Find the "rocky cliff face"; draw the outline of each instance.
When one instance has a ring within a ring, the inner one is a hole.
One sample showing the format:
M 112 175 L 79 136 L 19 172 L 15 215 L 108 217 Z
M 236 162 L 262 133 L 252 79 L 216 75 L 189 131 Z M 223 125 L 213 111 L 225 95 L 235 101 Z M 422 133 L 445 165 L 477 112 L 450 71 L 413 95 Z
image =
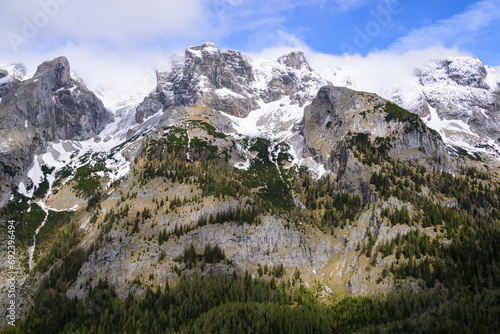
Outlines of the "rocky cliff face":
M 61 57 L 45 62 L 39 66 L 33 78 L 23 81 L 15 78 L 16 72 L 13 77 L 2 72 L 4 77 L 0 83 L 0 146 L 1 154 L 0 175 L 4 175 L 6 181 L 12 182 L 31 165 L 34 153 L 44 152 L 47 141 L 70 140 L 85 140 L 96 136 L 112 119 L 112 114 L 106 110 L 102 102 L 80 82 L 71 78 L 69 61 L 64 57 Z
M 64 57 L 60 57 L 53 60 L 45 62 L 39 66 L 34 76 L 29 80 L 13 83 L 2 92 L 2 102 L 0 106 L 5 114 L 18 117 L 28 122 L 31 126 L 45 131 L 44 140 L 63 140 L 67 139 L 84 140 L 91 138 L 100 132 L 111 120 L 112 116 L 104 107 L 103 103 L 81 83 L 71 79 L 69 61 Z M 6 119 L 2 119 L 2 124 L 6 124 Z
M 201 45 L 188 48 L 185 52 L 184 62 L 173 64 L 170 71 L 157 73 L 157 89 L 149 95 L 137 109 L 136 120 L 139 124 L 147 117 L 161 110 L 165 110 L 172 106 L 185 106 L 193 104 L 203 98 L 206 105 L 214 109 L 239 117 L 245 117 L 253 110 L 260 108 L 260 103 L 267 103 L 276 101 L 286 96 L 290 97 L 291 103 L 303 106 L 306 102 L 310 101 L 321 84 L 327 83 L 320 76 L 312 71 L 301 52 L 293 52 L 274 61 L 260 61 L 256 63 L 240 52 L 232 49 L 222 53 L 214 43 L 205 43 Z
M 367 166 L 360 162 L 348 148 L 361 140 L 366 141 L 366 145 L 372 145 L 386 151 L 388 156 L 404 161 L 411 161 L 423 164 L 433 168 L 451 170 L 452 164 L 445 146 L 437 133 L 431 130 L 415 115 L 374 94 L 355 91 L 344 87 L 324 86 L 320 90 L 312 102 L 305 108 L 302 132 L 304 139 L 304 157 L 312 157 L 316 162 L 324 164 L 325 168 L 342 176 L 342 183 L 345 190 L 349 192 L 358 193 L 362 192 L 366 199 L 370 199 L 370 192 L 367 186 L 370 174 Z

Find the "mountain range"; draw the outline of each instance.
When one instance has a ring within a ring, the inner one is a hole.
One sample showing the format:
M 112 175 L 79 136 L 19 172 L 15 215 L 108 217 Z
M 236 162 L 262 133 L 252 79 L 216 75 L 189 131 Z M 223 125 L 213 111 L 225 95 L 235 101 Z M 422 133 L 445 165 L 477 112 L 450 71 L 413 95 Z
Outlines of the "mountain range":
M 38 332 L 37 317 L 44 308 L 39 291 L 56 291 L 63 302 L 91 300 L 92 291 L 110 283 L 116 300 L 139 298 L 151 289 L 178 284 L 187 277 L 246 276 L 284 284 L 292 294 L 296 283 L 314 294 L 314 299 L 333 307 L 347 303 L 347 296 L 418 295 L 455 295 L 462 297 L 491 291 L 498 298 L 500 250 L 493 244 L 498 233 L 500 194 L 498 179 L 500 152 L 500 73 L 472 56 L 430 60 L 424 68 L 415 68 L 413 78 L 380 89 L 379 93 L 356 91 L 357 84 L 341 69 L 315 72 L 300 50 L 272 59 L 252 59 L 238 50 L 223 51 L 209 42 L 187 48 L 184 57 L 175 57 L 168 70 L 157 70 L 157 87 L 140 102 L 106 106 L 71 69 L 67 58 L 61 57 L 42 63 L 32 78 L 26 78 L 26 68 L 20 64 L 0 66 L 0 159 L 1 215 L 4 222 L 16 222 L 19 327 L 29 332 Z M 336 328 L 348 331 L 365 330 L 370 326 L 401 325 L 408 317 Z M 75 324 L 54 315 L 52 332 L 68 331 Z M 6 227 L 1 233 L 2 259 L 8 259 Z M 448 296 L 437 307 L 444 309 L 460 302 Z M 421 310 L 423 318 L 435 319 L 430 306 Z M 8 295 L 8 282 L 3 280 L 1 294 Z M 465 325 L 471 328 L 480 320 L 479 316 Z M 412 320 L 410 328 L 420 328 L 419 320 Z M 462 323 L 453 317 L 452 327 Z M 0 275 L 7 277 L 6 266 Z

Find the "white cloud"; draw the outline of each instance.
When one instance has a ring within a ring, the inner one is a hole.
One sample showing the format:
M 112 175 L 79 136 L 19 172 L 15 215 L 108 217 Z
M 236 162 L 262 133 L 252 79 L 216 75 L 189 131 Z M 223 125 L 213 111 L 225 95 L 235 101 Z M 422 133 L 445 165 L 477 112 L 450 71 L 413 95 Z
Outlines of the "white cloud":
M 365 56 L 357 54 L 332 55 L 316 52 L 297 39 L 296 44 L 265 49 L 261 52 L 249 55 L 253 58 L 260 58 L 264 57 L 275 59 L 284 54 L 294 51 L 303 51 L 311 67 L 323 77 L 338 86 L 348 86 L 353 89 L 376 93 L 385 96 L 396 87 L 395 82 L 402 87 L 415 84 L 415 70 L 424 66 L 428 61 L 454 56 L 463 56 L 468 54 L 455 48 L 448 48 L 437 46 L 404 52 L 398 52 L 389 50 L 373 52 Z
M 181 2 L 174 0 L 89 0 L 85 1 L 69 0 L 33 0 L 13 1 L 1 0 L 3 5 L 0 14 L 0 63 L 24 62 L 32 74 L 42 61 L 62 55 L 68 56 L 73 70 L 81 75 L 91 89 L 105 88 L 114 97 L 133 92 L 145 94 L 154 87 L 154 69 L 173 52 L 183 54 L 185 47 L 208 40 L 218 42 L 248 33 L 249 50 L 265 50 L 249 56 L 270 55 L 276 58 L 292 49 L 304 50 L 312 66 L 325 76 L 348 73 L 352 80 L 358 83 L 358 89 L 377 92 L 391 81 L 412 73 L 415 66 L 432 57 L 461 54 L 451 41 L 460 40 L 460 36 L 473 36 L 485 26 L 500 20 L 498 1 L 481 1 L 471 6 L 463 13 L 413 32 L 401 38 L 387 51 L 375 52 L 363 57 L 358 55 L 346 56 L 330 56 L 311 51 L 297 33 L 293 34 L 286 28 L 287 12 L 314 5 L 347 10 L 355 9 L 369 2 L 362 0 L 185 0 Z M 24 39 L 18 46 L 17 53 L 8 37 L 16 34 Z M 33 34 L 26 36 L 30 25 L 34 26 Z M 391 3 L 397 0 L 376 0 L 380 3 Z M 434 47 L 434 45 L 443 45 L 449 47 Z M 338 65 L 343 71 L 335 70 Z
M 72 72 L 76 72 L 85 82 L 88 88 L 95 92 L 105 102 L 107 107 L 112 107 L 118 101 L 127 99 L 133 94 L 137 99 L 141 99 L 150 93 L 156 86 L 156 69 L 159 64 L 170 63 L 171 54 L 160 51 L 148 50 L 144 52 L 138 51 L 127 53 L 117 53 L 111 50 L 95 49 L 86 45 L 69 43 L 64 46 L 43 54 L 27 54 L 21 59 L 28 69 L 27 77 L 33 76 L 38 65 L 43 61 L 53 59 L 59 56 L 64 56 L 68 58 Z M 183 54 L 183 49 L 177 53 Z M 104 96 L 99 95 L 102 92 Z
M 26 40 L 26 43 L 20 44 L 20 51 L 31 51 L 41 46 L 56 45 L 62 41 L 69 41 L 91 43 L 100 43 L 107 46 L 122 47 L 138 44 L 151 43 L 158 39 L 168 41 L 171 36 L 191 36 L 198 35 L 204 30 L 207 23 L 204 19 L 203 10 L 204 6 L 202 0 L 184 0 L 180 2 L 176 1 L 152 0 L 139 1 L 135 0 L 88 0 L 84 1 L 70 0 L 29 0 L 23 1 L 9 2 L 2 10 L 0 18 L 0 28 L 8 33 L 4 35 L 2 42 L 7 42 L 12 45 L 10 36 L 14 34 Z
M 409 50 L 425 48 L 437 45 L 441 45 L 451 47 L 456 46 L 460 46 L 475 39 L 477 35 L 481 34 L 485 28 L 493 24 L 498 25 L 500 21 L 500 1 L 496 0 L 479 1 L 469 6 L 463 13 L 455 15 L 450 18 L 438 21 L 426 27 L 414 30 L 394 43 L 391 47 L 392 50 L 400 51 L 400 52 Z
M 451 49 L 437 46 L 424 49 L 412 50 L 402 53 L 391 51 L 381 51 L 371 53 L 365 56 L 355 55 L 347 55 L 339 56 L 316 53 L 308 51 L 306 54 L 313 68 L 335 84 L 341 84 L 348 80 L 356 84 L 355 89 L 365 91 L 374 92 L 378 94 L 384 95 L 388 89 L 394 88 L 395 81 L 403 85 L 415 79 L 415 70 L 422 67 L 431 60 L 452 56 L 467 55 L 458 49 Z
M 213 31 L 209 16 L 204 10 L 208 1 L 204 0 L 184 0 L 180 2 L 173 0 L 88 0 L 84 1 L 70 0 L 34 0 L 12 1 L 2 0 L 0 15 L 0 63 L 12 63 L 21 62 L 27 65 L 29 73 L 33 74 L 39 64 L 46 60 L 63 55 L 69 59 L 72 67 L 86 82 L 90 88 L 97 89 L 101 86 L 114 91 L 121 89 L 125 92 L 151 89 L 150 79 L 155 68 L 170 53 L 184 50 L 190 43 L 197 44 Z

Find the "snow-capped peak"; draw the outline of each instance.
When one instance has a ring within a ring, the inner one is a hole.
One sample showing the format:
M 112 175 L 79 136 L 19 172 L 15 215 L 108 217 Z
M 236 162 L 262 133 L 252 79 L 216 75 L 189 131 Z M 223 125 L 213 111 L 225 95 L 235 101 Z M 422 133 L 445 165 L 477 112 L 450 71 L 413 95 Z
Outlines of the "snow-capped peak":
M 26 67 L 25 65 L 20 63 L 15 63 L 17 64 L 1 65 L 0 66 L 0 80 L 3 78 L 10 77 L 12 78 L 20 81 L 24 79 L 26 75 Z

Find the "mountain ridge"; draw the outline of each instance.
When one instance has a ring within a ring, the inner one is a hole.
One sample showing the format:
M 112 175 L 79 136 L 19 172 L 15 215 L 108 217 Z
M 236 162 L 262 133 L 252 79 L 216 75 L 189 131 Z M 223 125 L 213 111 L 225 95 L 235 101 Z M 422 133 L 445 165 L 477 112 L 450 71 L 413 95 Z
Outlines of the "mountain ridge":
M 457 285 L 482 287 L 496 284 L 496 274 L 474 280 L 471 275 L 479 270 L 468 256 L 472 256 L 493 274 L 499 255 L 488 234 L 495 235 L 495 223 L 500 217 L 498 168 L 480 155 L 453 146 L 417 115 L 376 94 L 334 86 L 313 71 L 302 53 L 293 52 L 273 60 L 251 60 L 238 51 L 221 52 L 213 42 L 186 49 L 185 64 L 177 62 L 170 71 L 157 73 L 158 87 L 138 105 L 124 105 L 111 118 L 95 96 L 70 77 L 68 61 L 61 57 L 43 64 L 29 83 L 44 82 L 52 91 L 78 100 L 75 90 L 95 101 L 102 118 L 81 131 L 53 131 L 33 151 L 33 163 L 22 172 L 24 179 L 11 189 L 1 215 L 16 222 L 19 244 L 19 269 L 25 276 L 21 296 L 30 319 L 38 317 L 29 304 L 44 308 L 33 291 L 48 288 L 71 300 L 84 300 L 103 284 L 94 279 L 96 275 L 113 286 L 115 297 L 124 300 L 130 295 L 140 296 L 193 275 L 242 275 L 287 284 L 298 277 L 304 289 L 315 289 L 318 298 L 329 304 L 346 296 L 410 292 L 414 294 L 453 289 Z M 471 81 L 452 74 L 454 82 L 486 89 L 483 75 Z M 215 244 L 219 247 L 217 260 L 208 260 Z
M 22 175 L 33 165 L 34 154 L 40 154 L 46 151 L 48 143 L 61 140 L 84 140 L 97 136 L 112 119 L 112 114 L 106 110 L 102 102 L 79 81 L 72 79 L 68 60 L 64 56 L 41 64 L 32 78 L 25 80 L 18 80 L 13 75 L 11 80 L 4 80 L 0 87 L 1 97 L 0 103 L 1 145 L 2 150 L 1 163 L 2 187 L 23 181 L 29 183 L 31 182 Z M 2 196 L 1 202 L 5 203 L 6 197 Z M 40 180 L 31 180 L 37 184 Z

